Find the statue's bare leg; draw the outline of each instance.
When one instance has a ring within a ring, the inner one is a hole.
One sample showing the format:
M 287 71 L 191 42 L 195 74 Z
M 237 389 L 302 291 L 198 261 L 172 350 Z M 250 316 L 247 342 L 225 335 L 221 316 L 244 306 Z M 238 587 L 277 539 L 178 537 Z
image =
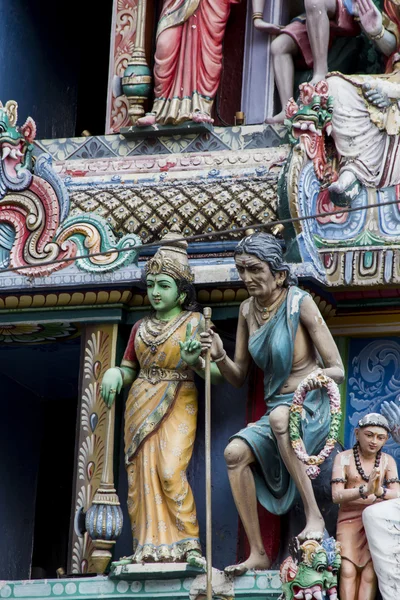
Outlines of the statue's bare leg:
M 288 35 L 283 33 L 275 38 L 271 44 L 271 50 L 275 81 L 278 91 L 281 104 L 281 111 L 275 116 L 267 118 L 265 122 L 271 124 L 283 123 L 285 116 L 285 112 L 286 104 L 293 95 L 294 77 L 294 61 L 293 57 L 298 53 L 298 47 L 294 40 Z
M 235 503 L 250 545 L 250 555 L 247 560 L 240 564 L 230 566 L 225 569 L 226 573 L 237 576 L 241 575 L 250 569 L 256 569 L 258 570 L 270 568 L 270 560 L 266 553 L 262 540 L 258 516 L 256 491 L 254 477 L 250 465 L 255 461 L 254 456 L 248 445 L 242 439 L 236 438 L 231 441 L 225 450 L 225 459 L 227 464 L 229 479 Z
M 330 18 L 334 18 L 336 11 L 336 0 L 305 0 L 306 22 L 309 40 L 313 57 L 313 77 L 310 83 L 315 84 L 324 79 L 328 71 L 328 53 L 330 33 L 330 26 L 329 22 Z
M 297 458 L 291 445 L 289 434 L 289 407 L 285 406 L 279 406 L 272 411 L 269 417 L 271 427 L 276 437 L 280 454 L 288 470 L 294 481 L 303 501 L 306 519 L 306 527 L 298 536 L 300 540 L 322 536 L 324 531 L 324 521 L 316 502 L 311 482 L 306 473 L 306 466 Z
M 377 581 L 373 566 L 372 560 L 364 568 L 362 571 L 360 585 L 358 595 L 358 600 L 374 600 L 376 596 L 377 585 Z
M 342 563 L 340 571 L 340 585 L 339 594 L 340 600 L 355 600 L 356 596 L 356 592 L 358 584 L 358 575 L 357 570 L 354 564 L 350 561 L 346 559 L 342 559 Z

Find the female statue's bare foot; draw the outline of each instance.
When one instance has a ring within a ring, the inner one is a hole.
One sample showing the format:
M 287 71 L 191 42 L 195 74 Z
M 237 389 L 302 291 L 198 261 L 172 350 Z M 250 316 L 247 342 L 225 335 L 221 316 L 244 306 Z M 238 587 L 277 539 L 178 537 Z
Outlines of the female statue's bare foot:
M 187 562 L 190 566 L 205 569 L 206 567 L 206 560 L 201 554 L 199 551 L 194 550 L 187 553 L 186 560 Z
M 263 555 L 256 553 L 258 554 L 251 554 L 247 560 L 242 563 L 236 565 L 232 565 L 225 568 L 224 571 L 227 575 L 231 575 L 235 577 L 240 576 L 244 574 L 249 570 L 266 570 L 270 569 L 271 561 L 265 553 Z
M 125 556 L 116 561 L 113 561 L 112 563 L 112 567 L 115 568 L 115 567 L 129 565 L 133 563 L 133 555 L 129 556 Z
M 151 126 L 156 124 L 156 115 L 153 113 L 148 113 L 143 117 L 139 118 L 136 122 L 136 126 L 141 127 L 147 126 Z
M 286 117 L 285 112 L 283 109 L 281 112 L 276 115 L 275 116 L 266 118 L 265 121 L 266 124 L 279 124 L 283 123 Z
M 322 540 L 324 535 L 325 524 L 322 517 L 316 517 L 308 520 L 306 526 L 302 532 L 296 537 L 302 542 L 308 539 L 318 540 Z
M 214 121 L 211 117 L 211 116 L 205 113 L 199 111 L 195 111 L 192 115 L 192 121 L 198 123 L 208 123 L 212 124 Z

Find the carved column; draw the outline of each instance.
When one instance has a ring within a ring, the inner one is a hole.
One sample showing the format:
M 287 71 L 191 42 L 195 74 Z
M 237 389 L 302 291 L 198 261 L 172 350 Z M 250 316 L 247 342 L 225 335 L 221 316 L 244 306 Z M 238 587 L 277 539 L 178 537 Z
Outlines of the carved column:
M 136 39 L 137 22 L 138 12 L 138 0 L 126 0 L 122 2 L 114 0 L 110 48 L 109 76 L 108 83 L 106 125 L 106 134 L 116 133 L 119 132 L 121 127 L 125 127 L 129 125 L 130 121 L 128 113 L 129 108 L 128 99 L 123 95 L 117 96 L 119 85 L 119 78 L 123 77 L 124 72 L 131 57 Z
M 107 426 L 109 431 L 114 427 L 113 418 L 100 396 L 100 386 L 103 375 L 107 369 L 115 364 L 115 356 L 117 340 L 118 326 L 109 324 L 100 325 L 96 324 L 85 327 L 82 337 L 81 371 L 80 376 L 80 400 L 78 416 L 77 437 L 76 469 L 73 502 L 73 513 L 74 525 L 71 531 L 69 547 L 68 572 L 76 573 L 97 572 L 93 559 L 94 545 L 87 532 L 81 533 L 84 528 L 84 515 L 91 506 L 96 492 L 100 487 L 104 466 L 110 458 L 106 453 Z

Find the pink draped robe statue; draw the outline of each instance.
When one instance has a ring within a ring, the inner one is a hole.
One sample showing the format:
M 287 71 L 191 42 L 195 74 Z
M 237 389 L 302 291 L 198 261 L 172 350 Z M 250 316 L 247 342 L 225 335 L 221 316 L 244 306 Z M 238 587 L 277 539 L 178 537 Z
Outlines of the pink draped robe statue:
M 155 122 L 162 124 L 177 124 L 189 120 L 211 122 L 211 107 L 219 85 L 222 67 L 222 44 L 231 5 L 241 0 L 165 0 L 158 25 L 154 72 L 155 86 L 155 100 L 152 111 L 155 115 Z

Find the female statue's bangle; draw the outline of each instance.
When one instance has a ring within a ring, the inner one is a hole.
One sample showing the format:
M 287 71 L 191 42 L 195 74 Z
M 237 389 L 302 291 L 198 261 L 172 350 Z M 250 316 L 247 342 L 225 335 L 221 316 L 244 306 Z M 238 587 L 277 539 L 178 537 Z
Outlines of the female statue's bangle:
M 368 493 L 365 491 L 366 487 L 365 485 L 360 485 L 359 488 L 359 494 L 362 499 L 367 499 L 368 497 Z
M 118 370 L 119 370 L 120 373 L 122 378 L 123 383 L 124 385 L 124 373 L 122 369 L 123 368 L 118 367 L 114 367 Z
M 263 17 L 263 13 L 261 12 L 254 12 L 252 18 L 254 19 L 252 20 L 262 19 Z
M 381 30 L 378 34 L 374 35 L 369 35 L 370 39 L 374 41 L 377 41 L 381 39 L 384 35 L 386 30 L 384 26 L 382 24 L 382 28 Z
M 227 354 L 225 350 L 224 350 L 222 355 L 220 357 L 213 359 L 213 362 L 216 363 L 223 361 L 226 358 Z

